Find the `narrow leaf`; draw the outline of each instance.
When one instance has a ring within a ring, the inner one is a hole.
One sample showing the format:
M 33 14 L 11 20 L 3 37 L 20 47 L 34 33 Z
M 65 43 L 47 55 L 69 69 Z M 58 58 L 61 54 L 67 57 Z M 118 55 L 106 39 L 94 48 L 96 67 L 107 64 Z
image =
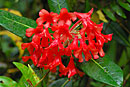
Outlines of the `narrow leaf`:
M 32 75 L 36 83 L 38 83 L 40 80 L 38 76 L 36 75 L 34 71 L 28 63 L 28 67 L 30 71 L 31 74 L 32 72 Z
M 102 21 L 107 23 L 108 21 L 105 17 L 101 10 L 99 10 L 96 12 L 98 15 L 100 20 L 102 20 Z
M 123 0 L 118 0 L 119 5 L 129 11 L 130 11 L 130 4 L 129 3 L 125 3 L 121 1 Z
M 23 38 L 25 38 L 25 30 L 28 28 L 35 28 L 37 24 L 36 23 L 36 22 L 30 19 L 23 17 L 18 16 L 6 11 L 2 10 L 0 10 L 0 25 L 6 29 L 19 36 Z
M 25 78 L 23 77 L 25 76 L 22 76 L 19 81 L 17 87 L 29 87 L 29 85 Z
M 125 66 L 128 62 L 127 55 L 125 50 L 124 49 L 121 55 L 120 59 L 118 63 L 118 65 L 122 67 L 123 66 Z
M 15 62 L 12 63 L 20 70 L 23 75 L 25 75 L 26 75 L 28 71 L 28 67 L 21 63 Z M 27 76 L 25 76 L 25 77 L 26 77 Z
M 56 13 L 60 13 L 60 10 L 63 8 L 65 8 L 69 10 L 68 8 L 67 1 L 65 0 L 48 0 L 48 3 L 51 11 Z
M 0 10 L 4 10 L 14 14 L 19 16 L 23 16 L 22 15 L 19 11 L 11 9 L 5 8 L 1 8 Z
M 107 34 L 112 33 L 113 33 L 113 39 L 117 41 L 119 43 L 125 46 L 130 46 L 130 41 L 129 43 L 128 38 L 126 34 L 123 30 L 118 23 L 114 22 L 110 22 L 112 23 L 109 25 L 107 30 L 106 31 Z M 106 25 L 104 22 L 104 27 L 105 29 Z
M 112 11 L 111 13 L 111 10 L 107 8 L 103 8 L 104 13 L 108 16 L 111 20 L 116 21 L 116 17 L 114 15 Z
M 123 81 L 123 73 L 119 66 L 117 66 L 114 62 L 110 60 L 110 59 L 107 55 L 102 58 L 100 58 L 96 60 L 93 59 L 85 63 L 80 64 L 80 68 L 88 75 L 94 79 L 101 82 L 114 86 L 121 86 Z
M 116 4 L 111 4 L 111 7 L 113 11 L 114 11 L 120 16 L 124 18 L 126 18 L 126 16 L 122 9 Z
M 29 67 L 29 68 L 23 64 L 22 63 L 14 62 L 13 61 L 14 66 L 15 64 L 16 66 L 22 73 L 24 77 L 28 83 L 33 85 L 34 86 L 40 81 L 39 78 L 38 76 L 37 78 L 37 76 L 30 66 Z
M 1 76 L 0 77 L 0 87 L 14 87 L 18 84 L 10 78 L 9 77 Z

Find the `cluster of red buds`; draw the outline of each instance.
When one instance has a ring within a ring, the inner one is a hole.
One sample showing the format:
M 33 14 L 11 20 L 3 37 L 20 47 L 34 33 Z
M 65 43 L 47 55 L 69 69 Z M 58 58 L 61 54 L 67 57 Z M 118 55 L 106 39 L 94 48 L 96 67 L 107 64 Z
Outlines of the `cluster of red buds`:
M 99 54 L 102 58 L 105 54 L 102 48 L 103 48 L 104 43 L 106 43 L 112 39 L 112 34 L 105 35 L 101 33 L 103 27 L 103 23 L 99 24 L 97 24 L 92 21 L 91 20 L 91 15 L 93 11 L 93 9 L 91 9 L 88 13 L 68 12 L 66 8 L 62 8 L 59 15 L 56 13 L 50 12 L 50 13 L 44 9 L 43 9 L 39 12 L 39 16 L 41 16 L 36 20 L 37 26 L 34 30 L 34 28 L 30 28 L 26 30 L 26 35 L 27 37 L 31 37 L 33 34 L 32 41 L 29 43 L 23 43 L 22 46 L 23 51 L 26 47 L 28 49 L 30 56 L 23 56 L 22 58 L 24 62 L 28 61 L 28 59 L 31 59 L 33 61 L 34 65 L 41 68 L 48 69 L 52 72 L 56 72 L 57 68 L 58 65 L 59 67 L 60 76 L 65 75 L 65 76 L 68 75 L 68 78 L 76 74 L 79 74 L 81 77 L 84 73 L 80 71 L 75 67 L 74 58 L 78 58 L 79 62 L 83 62 L 84 61 L 83 56 L 85 57 L 85 61 L 87 61 L 91 59 L 91 58 L 96 59 L 100 58 L 99 57 Z M 69 59 L 69 62 L 67 66 L 66 67 L 63 63 L 63 56 L 67 56 L 65 57 Z

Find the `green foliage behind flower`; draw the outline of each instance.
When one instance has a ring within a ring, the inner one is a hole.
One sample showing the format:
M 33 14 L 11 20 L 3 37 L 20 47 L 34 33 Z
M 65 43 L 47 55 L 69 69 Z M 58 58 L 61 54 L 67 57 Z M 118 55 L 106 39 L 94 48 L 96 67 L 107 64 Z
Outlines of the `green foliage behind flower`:
M 36 1 L 30 0 L 0 0 L 0 8 L 5 8 L 14 9 L 20 11 L 23 15 L 25 17 L 20 17 L 12 14 L 8 12 L 1 10 L 0 11 L 0 26 L 1 24 L 0 30 L 4 30 L 6 29 L 19 36 L 22 38 L 24 43 L 30 42 L 33 38 L 27 38 L 25 35 L 27 27 L 28 28 L 36 28 L 37 25 L 35 21 L 34 21 L 38 16 L 38 12 L 43 8 L 51 12 L 60 13 L 61 8 L 66 8 L 71 12 L 79 12 L 86 13 L 92 8 L 94 8 L 94 12 L 92 15 L 92 20 L 98 24 L 104 21 L 102 33 L 106 35 L 112 33 L 113 33 L 113 37 L 112 41 L 104 45 L 103 48 L 106 56 L 103 57 L 95 60 L 93 59 L 90 60 L 85 62 L 79 63 L 77 59 L 72 55 L 74 58 L 74 65 L 81 71 L 85 73 L 86 74 L 82 77 L 77 76 L 79 75 L 75 75 L 68 79 L 65 76 L 59 77 L 60 72 L 54 73 L 49 73 L 50 71 L 49 70 L 45 70 L 45 68 L 36 68 L 38 67 L 33 65 L 32 61 L 29 60 L 28 62 L 24 63 L 25 65 L 20 64 L 24 62 L 20 59 L 18 59 L 18 53 L 19 51 L 15 49 L 16 47 L 13 41 L 10 39 L 6 37 L 5 42 L 2 38 L 6 36 L 0 36 L 0 56 L 1 54 L 0 63 L 0 71 L 1 69 L 0 75 L 5 75 L 0 77 L 0 86 L 5 87 L 13 86 L 20 87 L 32 86 L 39 87 L 58 87 L 56 86 L 63 87 L 65 86 L 70 87 L 109 87 L 113 86 L 118 87 L 125 86 L 123 87 L 128 87 L 130 86 L 129 81 L 130 83 L 130 64 L 129 66 L 130 60 L 130 29 L 129 31 L 130 25 L 130 1 L 128 0 L 72 0 L 34 0 Z M 65 66 L 66 67 L 69 63 L 69 58 L 66 59 L 66 56 L 63 56 L 63 60 L 62 61 Z M 25 50 L 24 56 L 29 56 L 29 54 L 27 50 Z M 82 25 L 78 25 L 75 29 L 79 29 L 83 27 Z M 12 63 L 14 61 L 19 61 L 14 63 L 18 69 L 16 69 Z M 50 27 L 49 32 L 53 33 L 55 33 L 53 32 Z M 78 40 L 78 46 L 80 46 L 80 42 Z M 85 59 L 85 55 L 82 55 L 84 60 Z M 24 66 L 28 64 L 30 64 L 28 67 Z M 11 73 L 9 73 L 10 69 L 12 69 Z M 5 77 L 3 76 L 8 76 L 11 78 Z M 57 67 L 57 70 L 61 69 Z M 20 72 L 21 70 L 22 74 L 21 76 Z M 10 56 L 14 58 L 9 58 Z M 11 80 L 14 79 L 15 81 Z M 69 42 L 72 43 L 72 41 Z M 87 40 L 86 43 L 88 43 Z M 30 18 L 32 19 L 27 19 Z M 72 25 L 74 24 L 73 22 Z

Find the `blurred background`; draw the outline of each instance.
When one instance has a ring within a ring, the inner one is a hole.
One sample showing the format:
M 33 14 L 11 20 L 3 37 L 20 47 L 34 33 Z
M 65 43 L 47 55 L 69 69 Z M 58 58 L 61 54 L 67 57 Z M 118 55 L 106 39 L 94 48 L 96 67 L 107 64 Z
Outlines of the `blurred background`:
M 130 87 L 130 0 L 66 0 L 68 4 L 70 12 L 78 11 L 76 12 L 87 12 L 92 8 L 94 8 L 94 12 L 92 15 L 92 20 L 98 24 L 99 23 L 104 22 L 104 27 L 102 33 L 107 34 L 113 33 L 113 40 L 105 45 L 104 48 L 106 54 L 110 56 L 110 57 L 114 62 L 120 66 L 123 71 L 124 75 L 124 81 L 123 86 L 126 87 Z M 17 61 L 22 63 L 21 56 L 25 53 L 21 49 L 20 44 L 25 41 L 27 39 L 23 39 L 7 31 L 2 27 L 0 25 L 0 76 L 7 76 L 11 78 L 16 81 L 20 80 L 21 75 L 20 71 L 12 64 L 13 61 Z M 0 9 L 8 11 L 20 16 L 22 16 L 35 20 L 38 18 L 38 12 L 43 8 L 49 11 L 50 11 L 47 0 L 0 0 Z M 98 82 L 87 76 L 85 76 L 79 80 L 80 84 L 79 83 L 75 81 L 74 87 L 111 87 L 107 85 L 99 82 Z M 49 84 L 53 81 L 57 79 L 56 76 L 59 74 L 53 74 L 49 76 L 50 80 L 50 83 L 47 84 Z M 28 63 L 23 63 L 25 64 L 27 64 Z

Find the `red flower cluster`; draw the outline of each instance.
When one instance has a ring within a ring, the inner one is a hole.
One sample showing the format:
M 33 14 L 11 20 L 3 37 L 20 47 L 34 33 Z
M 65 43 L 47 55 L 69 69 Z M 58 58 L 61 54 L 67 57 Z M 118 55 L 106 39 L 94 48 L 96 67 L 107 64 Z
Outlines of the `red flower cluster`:
M 60 14 L 54 13 L 52 12 L 50 13 L 44 9 L 43 9 L 39 12 L 39 16 L 40 16 L 36 21 L 36 22 L 38 26 L 34 29 L 35 28 L 30 28 L 26 30 L 26 35 L 27 37 L 31 37 L 33 34 L 32 41 L 33 42 L 27 43 L 23 43 L 22 45 L 22 49 L 23 49 L 27 48 L 30 54 L 30 56 L 26 56 L 22 57 L 22 58 L 24 62 L 28 61 L 28 59 L 31 59 L 33 61 L 34 65 L 36 65 L 41 68 L 44 67 L 44 69 L 51 69 L 49 70 L 55 73 L 58 65 L 59 67 L 60 76 L 69 74 L 68 75 L 68 78 L 76 74 L 79 74 L 81 77 L 84 73 L 79 71 L 75 66 L 74 59 L 73 55 L 74 56 L 79 59 L 79 62 L 83 62 L 83 54 L 85 57 L 86 62 L 92 58 L 97 59 L 99 58 L 99 54 L 102 58 L 105 54 L 102 48 L 103 48 L 104 43 L 106 43 L 112 39 L 112 34 L 107 35 L 103 35 L 101 32 L 103 27 L 103 24 L 97 24 L 90 20 L 93 9 L 87 13 L 80 13 L 76 12 L 72 13 L 68 12 L 66 8 L 62 8 Z M 66 55 L 70 60 L 68 65 L 66 68 L 65 66 L 62 62 L 63 58 L 61 57 L 63 56 Z M 50 33 L 49 30 L 53 31 L 55 33 Z

